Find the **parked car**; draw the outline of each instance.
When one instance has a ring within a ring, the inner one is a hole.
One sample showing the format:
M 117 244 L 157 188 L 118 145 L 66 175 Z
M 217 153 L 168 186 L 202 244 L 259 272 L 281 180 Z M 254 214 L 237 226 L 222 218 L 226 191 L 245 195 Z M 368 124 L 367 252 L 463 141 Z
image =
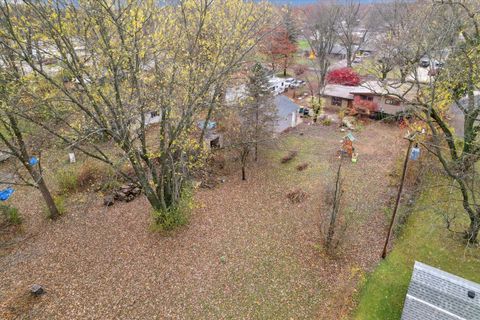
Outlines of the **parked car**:
M 306 117 L 310 116 L 311 110 L 307 107 L 301 107 L 298 109 L 298 113 L 302 116 Z
M 419 65 L 424 68 L 430 67 L 436 69 L 442 68 L 444 65 L 444 63 L 437 60 L 433 60 L 425 57 L 421 59 Z
M 429 67 L 430 65 L 430 59 L 426 58 L 422 58 L 420 61 L 419 65 L 424 68 Z

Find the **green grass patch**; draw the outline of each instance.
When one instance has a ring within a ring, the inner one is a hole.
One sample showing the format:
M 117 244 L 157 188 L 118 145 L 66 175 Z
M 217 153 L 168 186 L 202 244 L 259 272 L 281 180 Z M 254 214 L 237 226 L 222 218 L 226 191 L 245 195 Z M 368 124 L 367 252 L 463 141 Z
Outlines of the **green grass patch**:
M 448 201 L 448 199 L 459 199 L 458 190 L 445 187 L 426 188 L 422 193 L 417 202 L 392 250 L 385 261 L 382 261 L 373 273 L 369 275 L 359 297 L 359 304 L 353 318 L 358 319 L 378 320 L 400 319 L 406 294 L 410 280 L 414 261 L 422 262 L 432 266 L 476 282 L 480 282 L 480 253 L 477 248 L 467 248 L 460 237 L 454 235 L 445 228 L 441 214 L 447 212 L 456 212 L 460 219 L 456 224 L 456 229 L 462 230 L 467 221 L 458 201 Z M 428 175 L 425 181 L 425 185 L 430 186 L 446 184 L 443 179 L 436 176 Z
M 298 48 L 303 51 L 304 50 L 310 50 L 310 46 L 307 40 L 303 39 L 298 41 Z
M 9 225 L 17 225 L 21 224 L 22 220 L 17 208 L 10 205 L 6 205 L 2 204 L 0 206 L 0 212 L 5 222 Z

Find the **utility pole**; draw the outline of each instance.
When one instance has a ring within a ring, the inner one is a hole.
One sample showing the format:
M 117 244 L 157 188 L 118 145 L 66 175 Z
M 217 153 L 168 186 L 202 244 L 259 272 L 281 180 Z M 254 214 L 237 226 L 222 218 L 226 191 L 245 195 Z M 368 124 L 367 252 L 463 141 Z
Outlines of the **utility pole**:
M 411 149 L 416 133 L 415 133 L 405 138 L 410 141 L 409 143 L 404 161 L 403 168 L 400 185 L 398 191 L 394 208 L 387 235 L 384 246 L 382 254 L 382 259 L 386 259 L 385 258 L 387 254 L 387 249 L 388 245 L 391 235 L 398 208 L 404 184 L 405 177 L 409 159 Z

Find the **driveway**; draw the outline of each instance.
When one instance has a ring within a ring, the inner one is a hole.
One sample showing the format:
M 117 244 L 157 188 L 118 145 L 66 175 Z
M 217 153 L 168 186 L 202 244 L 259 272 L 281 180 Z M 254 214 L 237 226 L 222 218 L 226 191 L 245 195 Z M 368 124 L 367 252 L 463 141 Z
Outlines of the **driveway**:
M 464 136 L 464 114 L 462 110 L 454 103 L 450 108 L 450 123 L 453 127 L 457 136 L 463 138 Z M 480 106 L 480 91 L 477 91 L 473 94 L 475 94 L 476 106 Z M 462 105 L 466 107 L 468 102 L 467 98 L 463 98 L 458 102 Z
M 276 132 L 281 132 L 290 127 L 291 123 L 292 112 L 296 112 L 300 106 L 295 103 L 286 96 L 284 95 L 279 95 L 274 98 L 274 102 L 276 106 L 277 110 L 277 114 L 278 118 L 275 129 Z

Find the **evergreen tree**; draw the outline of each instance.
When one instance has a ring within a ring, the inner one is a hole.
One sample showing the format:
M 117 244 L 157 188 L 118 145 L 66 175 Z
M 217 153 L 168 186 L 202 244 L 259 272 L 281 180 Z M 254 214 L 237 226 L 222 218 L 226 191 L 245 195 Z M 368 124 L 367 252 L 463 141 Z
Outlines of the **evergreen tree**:
M 289 41 L 293 44 L 297 44 L 298 43 L 298 39 L 300 32 L 298 29 L 297 24 L 294 17 L 293 17 L 291 8 L 289 6 L 285 6 L 283 10 L 283 24 L 288 36 Z
M 254 143 L 254 158 L 256 162 L 258 158 L 258 142 L 267 139 L 272 136 L 276 119 L 276 108 L 273 101 L 273 96 L 269 89 L 268 75 L 266 70 L 260 63 L 256 63 L 252 68 L 248 78 L 247 91 L 248 96 L 247 99 L 246 104 L 242 111 L 244 120 L 248 122 L 252 132 L 252 136 Z

